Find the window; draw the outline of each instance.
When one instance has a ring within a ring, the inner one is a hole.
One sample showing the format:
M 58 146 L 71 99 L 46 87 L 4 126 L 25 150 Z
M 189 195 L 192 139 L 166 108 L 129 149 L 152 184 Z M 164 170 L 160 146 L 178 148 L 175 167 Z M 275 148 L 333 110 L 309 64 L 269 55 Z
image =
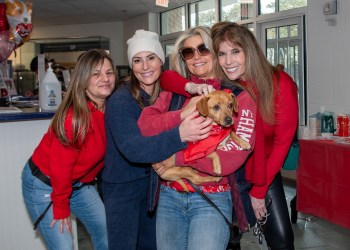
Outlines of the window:
M 189 5 L 190 19 L 190 27 L 203 26 L 211 26 L 216 22 L 215 13 L 216 13 L 215 6 L 215 1 L 213 0 L 206 0 L 204 1 L 197 2 Z
M 304 23 L 302 18 L 292 18 L 281 21 L 275 21 L 267 22 L 262 25 L 261 33 L 263 38 L 265 37 L 262 48 L 265 48 L 267 60 L 268 59 L 272 65 L 283 64 L 285 68 L 284 70 L 290 75 L 298 86 L 299 100 L 299 125 L 306 125 L 306 110 L 305 87 L 304 64 L 303 52 L 304 50 L 303 35 Z
M 284 64 L 286 72 L 291 75 L 298 86 L 299 92 L 299 119 L 300 125 L 305 125 L 307 120 L 306 93 L 306 74 L 305 70 L 307 65 L 305 55 L 305 17 L 307 10 L 307 0 L 199 0 L 195 2 L 185 4 L 180 8 L 161 13 L 161 35 L 167 35 L 160 38 L 167 56 L 172 52 L 174 44 L 181 31 L 190 28 L 201 25 L 211 26 L 218 21 L 229 21 L 236 22 L 247 27 L 255 34 L 260 45 L 263 49 L 269 61 L 274 65 L 279 63 Z
M 186 29 L 185 22 L 185 7 L 183 6 L 179 8 L 178 8 L 168 11 L 160 13 L 161 19 L 161 35 L 164 35 L 177 32 L 182 31 Z
M 298 8 L 307 6 L 307 0 L 260 0 L 259 3 L 259 13 L 262 14 L 267 14 L 282 11 Z
M 165 47 L 165 55 L 167 55 L 167 56 L 171 54 L 173 52 L 174 48 L 174 44 L 166 44 Z
M 231 21 L 236 22 L 242 20 L 253 18 L 254 14 L 253 4 L 253 0 L 222 0 L 221 3 L 221 20 L 224 21 Z

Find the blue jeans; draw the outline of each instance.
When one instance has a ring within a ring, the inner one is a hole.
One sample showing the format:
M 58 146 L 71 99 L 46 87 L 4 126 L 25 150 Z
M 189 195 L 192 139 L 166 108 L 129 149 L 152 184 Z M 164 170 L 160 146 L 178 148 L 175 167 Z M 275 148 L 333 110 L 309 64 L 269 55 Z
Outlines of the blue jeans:
M 229 238 L 229 228 L 221 214 L 217 211 L 201 197 L 196 193 L 180 193 L 166 186 L 161 185 L 160 196 L 157 211 L 156 236 L 158 250 L 225 250 L 228 244 Z M 222 192 L 218 193 L 206 194 L 218 207 L 231 222 L 232 215 L 232 201 L 230 192 Z
M 78 190 L 73 191 L 70 201 L 70 207 L 71 211 L 83 224 L 91 236 L 94 248 L 100 250 L 108 249 L 106 219 L 104 206 L 100 197 L 95 187 L 91 185 L 87 185 Z M 49 204 L 51 200 L 52 187 L 47 185 L 34 176 L 32 174 L 28 164 L 26 164 L 22 173 L 22 191 L 25 203 L 33 222 L 40 216 Z M 53 219 L 52 205 L 38 225 L 38 228 L 49 250 L 52 249 L 66 250 L 73 249 L 73 237 L 72 233 L 67 233 L 65 229 L 61 234 L 59 228 L 60 223 L 57 221 L 51 229 L 50 224 Z M 78 183 L 74 185 L 78 187 L 82 185 L 82 183 Z

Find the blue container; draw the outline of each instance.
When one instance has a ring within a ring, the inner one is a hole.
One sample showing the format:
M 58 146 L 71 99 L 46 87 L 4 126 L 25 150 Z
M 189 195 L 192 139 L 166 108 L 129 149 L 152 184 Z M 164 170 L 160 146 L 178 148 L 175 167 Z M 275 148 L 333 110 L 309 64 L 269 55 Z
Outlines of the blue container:
M 290 148 L 287 156 L 284 163 L 283 168 L 285 170 L 296 170 L 298 166 L 299 154 L 299 143 L 295 142 L 293 142 Z

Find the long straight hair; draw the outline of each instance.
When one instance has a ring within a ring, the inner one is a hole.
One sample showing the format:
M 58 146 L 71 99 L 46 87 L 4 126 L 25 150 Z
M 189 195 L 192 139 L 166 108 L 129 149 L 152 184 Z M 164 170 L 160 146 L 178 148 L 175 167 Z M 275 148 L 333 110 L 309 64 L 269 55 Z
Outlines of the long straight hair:
M 213 42 L 213 46 L 215 53 L 219 53 L 219 47 L 222 42 L 228 42 L 233 46 L 237 46 L 242 48 L 245 55 L 245 76 L 247 83 L 246 87 L 253 96 L 257 103 L 259 110 L 264 121 L 269 124 L 275 124 L 275 115 L 274 98 L 276 93 L 278 93 L 277 86 L 278 77 L 277 70 L 274 66 L 269 63 L 264 54 L 253 33 L 247 28 L 232 22 L 220 22 L 215 24 L 214 24 L 211 30 L 211 35 Z
M 84 53 L 80 56 L 73 72 L 70 84 L 65 97 L 64 97 L 62 102 L 54 116 L 50 126 L 55 134 L 63 145 L 69 146 L 79 150 L 86 137 L 89 132 L 91 126 L 90 119 L 90 110 L 88 106 L 88 101 L 91 101 L 97 108 L 97 104 L 87 96 L 86 91 L 90 83 L 90 81 L 95 69 L 102 66 L 104 59 L 108 60 L 113 65 L 114 65 L 112 60 L 108 53 L 100 49 L 93 49 Z M 70 108 L 72 108 L 72 135 L 66 135 L 65 122 L 67 118 L 67 113 Z M 115 74 L 114 66 L 113 70 Z

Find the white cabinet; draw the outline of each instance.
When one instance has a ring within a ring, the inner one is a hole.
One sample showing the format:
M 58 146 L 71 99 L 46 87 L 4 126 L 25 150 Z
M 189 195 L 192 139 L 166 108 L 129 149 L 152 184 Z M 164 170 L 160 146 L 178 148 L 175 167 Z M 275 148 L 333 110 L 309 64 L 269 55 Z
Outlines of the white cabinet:
M 39 232 L 33 230 L 33 226 L 24 203 L 21 188 L 21 172 L 26 162 L 31 155 L 49 126 L 51 120 L 45 120 L 22 121 L 16 122 L 0 122 L 0 167 L 1 171 L 0 178 L 0 220 L 1 224 L 0 231 L 0 241 L 2 250 L 22 250 L 33 249 L 38 250 L 47 249 L 39 236 Z M 73 223 L 74 249 L 78 249 L 76 223 L 74 219 Z

